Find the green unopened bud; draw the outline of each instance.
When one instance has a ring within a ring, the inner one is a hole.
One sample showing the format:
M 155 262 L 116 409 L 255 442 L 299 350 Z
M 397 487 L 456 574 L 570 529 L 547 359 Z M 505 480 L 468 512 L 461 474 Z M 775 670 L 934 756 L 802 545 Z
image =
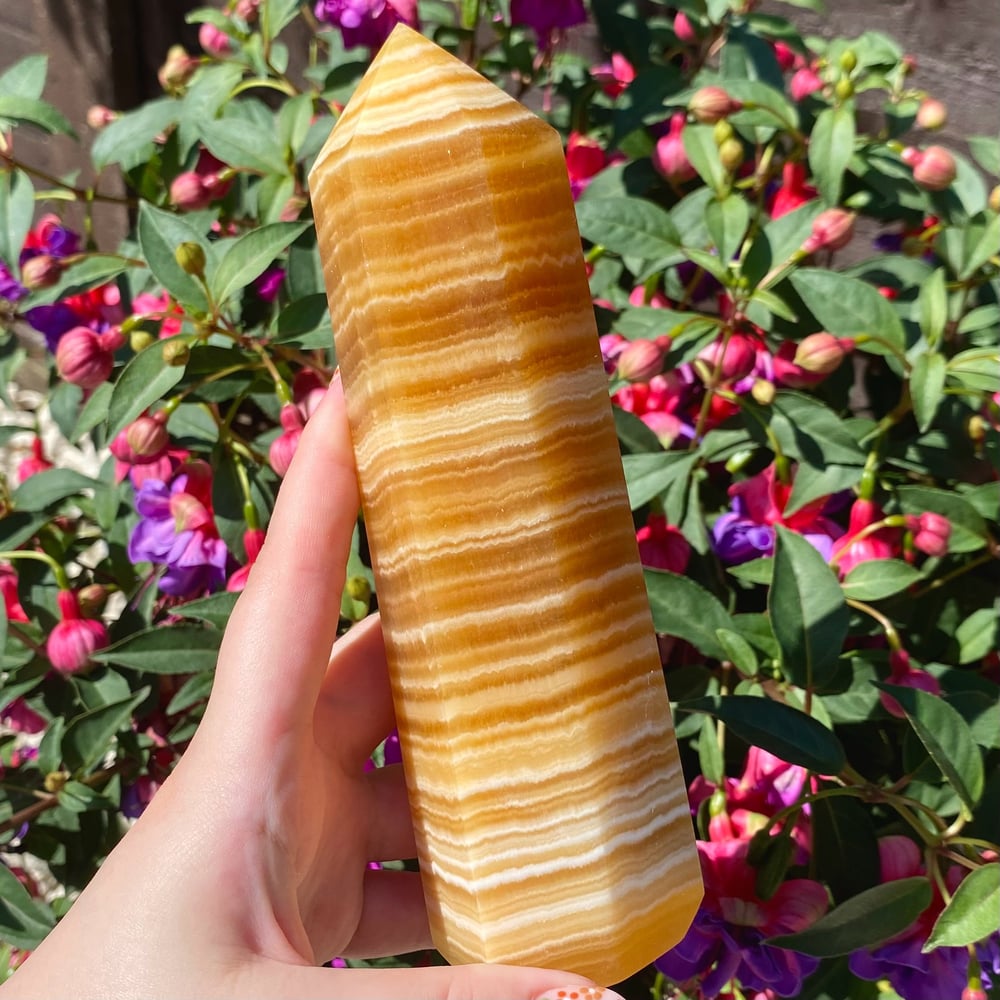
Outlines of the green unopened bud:
M 774 384 L 766 379 L 756 379 L 751 387 L 751 395 L 755 402 L 763 406 L 769 406 L 773 402 L 776 392 Z
M 175 251 L 175 260 L 182 270 L 187 274 L 194 276 L 203 276 L 206 262 L 204 250 L 198 243 L 187 241 L 178 245 Z
M 46 792 L 53 794 L 59 793 L 66 784 L 70 777 L 69 772 L 63 771 L 54 771 L 47 773 L 43 780 L 43 786 Z
M 165 364 L 172 367 L 182 367 L 186 365 L 190 357 L 190 349 L 188 343 L 179 337 L 175 337 L 164 341 L 162 347 L 162 355 Z
M 853 83 L 848 78 L 842 78 L 837 81 L 834 88 L 836 97 L 840 100 L 846 100 L 854 96 L 855 90 Z
M 721 146 L 726 141 L 734 137 L 735 133 L 733 126 L 726 119 L 718 121 L 714 126 L 713 131 L 713 137 L 717 146 Z
M 351 599 L 368 604 L 370 601 L 372 590 L 369 582 L 364 576 L 351 576 L 346 583 L 346 590 L 347 594 Z
M 841 55 L 839 60 L 842 70 L 847 73 L 852 73 L 857 66 L 857 56 L 853 49 L 846 49 Z
M 988 199 L 988 207 L 995 212 L 1000 213 L 1000 184 L 991 190 Z
M 742 165 L 744 158 L 744 149 L 742 143 L 734 137 L 726 140 L 719 146 L 719 154 L 721 163 L 728 172 L 733 173 Z
M 139 353 L 155 341 L 155 337 L 150 332 L 140 328 L 132 329 L 129 335 L 129 344 L 133 352 Z

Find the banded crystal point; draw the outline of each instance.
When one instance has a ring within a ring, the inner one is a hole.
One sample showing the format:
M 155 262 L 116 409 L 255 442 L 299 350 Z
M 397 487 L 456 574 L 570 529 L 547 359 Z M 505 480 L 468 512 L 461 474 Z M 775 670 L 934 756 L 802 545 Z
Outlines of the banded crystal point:
M 427 904 L 436 946 L 450 962 L 484 961 L 559 967 L 614 984 L 637 971 L 683 937 L 703 892 L 688 805 L 637 549 L 562 148 L 555 131 L 477 73 L 414 31 L 400 25 L 384 45 L 327 141 L 311 174 L 312 199 L 354 445 Z

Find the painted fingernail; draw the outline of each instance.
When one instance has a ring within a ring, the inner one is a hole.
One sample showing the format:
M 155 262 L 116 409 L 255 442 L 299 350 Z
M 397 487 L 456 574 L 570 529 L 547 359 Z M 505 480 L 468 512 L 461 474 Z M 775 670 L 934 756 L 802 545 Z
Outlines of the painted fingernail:
M 597 986 L 586 985 L 582 986 L 575 985 L 566 987 L 550 989 L 534 998 L 534 1000 L 625 1000 L 622 996 L 615 991 Z

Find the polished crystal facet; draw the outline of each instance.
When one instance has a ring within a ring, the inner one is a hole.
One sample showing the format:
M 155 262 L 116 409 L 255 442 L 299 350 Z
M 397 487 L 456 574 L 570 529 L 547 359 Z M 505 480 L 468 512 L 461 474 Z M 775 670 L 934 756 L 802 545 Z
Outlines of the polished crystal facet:
M 313 204 L 356 457 L 426 896 L 436 945 L 448 960 L 545 965 L 618 983 L 675 944 L 687 929 L 703 891 L 686 795 L 637 549 L 561 144 L 554 130 L 479 75 L 412 30 L 398 26 L 371 66 L 315 163 L 311 178 Z

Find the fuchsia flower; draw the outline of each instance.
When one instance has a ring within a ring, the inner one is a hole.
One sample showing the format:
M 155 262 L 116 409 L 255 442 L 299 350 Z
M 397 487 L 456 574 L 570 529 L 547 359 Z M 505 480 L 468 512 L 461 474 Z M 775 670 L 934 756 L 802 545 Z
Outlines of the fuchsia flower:
M 119 328 L 112 328 L 103 333 L 98 333 L 88 327 L 78 326 L 67 331 L 59 340 L 56 350 L 56 366 L 59 376 L 66 381 L 86 389 L 93 389 L 108 379 L 114 366 L 114 351 L 124 344 L 124 338 Z
M 159 581 L 159 589 L 169 595 L 186 597 L 220 588 L 225 583 L 228 554 L 225 544 L 219 537 L 211 507 L 211 468 L 203 461 L 197 460 L 184 465 L 169 486 L 160 480 L 146 479 L 139 488 L 135 503 L 141 518 L 130 536 L 127 552 L 132 563 L 149 562 L 166 565 L 166 571 Z
M 216 57 L 223 57 L 233 51 L 233 42 L 227 33 L 212 23 L 204 22 L 199 26 L 198 37 L 199 43 L 205 52 Z
M 822 79 L 812 67 L 803 66 L 794 73 L 789 84 L 789 92 L 793 99 L 798 102 L 815 92 L 822 89 L 823 85 Z
M 774 526 L 780 524 L 798 532 L 829 561 L 836 540 L 843 534 L 842 528 L 822 515 L 829 498 L 823 497 L 811 502 L 787 517 L 783 512 L 792 491 L 792 483 L 780 482 L 773 463 L 757 475 L 729 486 L 729 494 L 732 500 L 732 512 L 719 516 L 712 528 L 713 545 L 718 556 L 726 565 L 736 565 L 756 558 L 773 555 L 775 538 Z
M 842 579 L 857 565 L 868 560 L 893 558 L 900 550 L 901 534 L 899 529 L 888 527 L 873 528 L 886 517 L 881 508 L 871 500 L 859 498 L 853 503 L 850 513 L 847 533 L 839 539 L 827 561 L 837 567 Z
M 566 162 L 572 195 L 575 201 L 591 181 L 590 180 L 608 165 L 608 157 L 598 141 L 592 138 L 577 132 L 571 132 L 566 149 Z
M 940 685 L 936 678 L 923 669 L 913 666 L 907 651 L 902 649 L 892 650 L 889 658 L 890 674 L 887 680 L 891 684 L 921 690 L 936 696 L 941 694 Z M 897 699 L 887 692 L 880 690 L 879 699 L 886 711 L 898 718 L 905 718 L 905 713 Z
M 186 450 L 169 448 L 170 442 L 166 426 L 168 416 L 163 410 L 150 415 L 140 416 L 116 435 L 109 448 L 115 459 L 115 482 L 121 482 L 127 474 L 134 487 L 139 488 L 147 478 L 167 482 L 189 456 Z
M 17 466 L 17 476 L 18 482 L 23 482 L 32 476 L 36 474 L 53 468 L 53 464 L 45 458 L 41 439 L 36 436 L 31 441 L 31 455 L 22 460 Z
M 556 33 L 587 21 L 583 0 L 511 0 L 510 11 L 511 23 L 525 25 L 533 30 L 540 46 L 544 49 L 551 48 Z
M 197 211 L 208 207 L 214 202 L 222 199 L 228 194 L 233 182 L 226 165 L 202 146 L 194 169 L 181 172 L 175 177 L 170 186 L 169 195 L 171 203 L 177 207 L 189 211 Z
M 232 573 L 226 585 L 226 590 L 232 592 L 238 592 L 244 589 L 251 570 L 263 546 L 265 538 L 265 532 L 257 527 L 244 532 L 243 541 L 247 556 L 247 563 Z
M 776 219 L 793 211 L 819 196 L 817 189 L 806 183 L 807 173 L 805 165 L 797 161 L 787 161 L 782 168 L 782 182 L 769 203 L 769 212 L 772 218 Z
M 62 620 L 53 628 L 46 642 L 46 655 L 54 668 L 62 674 L 78 673 L 91 664 L 91 653 L 110 644 L 109 635 L 102 622 L 81 617 L 77 594 L 70 590 L 59 590 L 57 598 Z
M 637 530 L 636 536 L 641 562 L 643 566 L 683 575 L 687 567 L 691 551 L 690 545 L 680 530 L 668 523 L 666 517 L 661 514 L 652 514 L 648 517 L 646 525 Z
M 148 292 L 141 293 L 132 300 L 132 315 L 139 317 L 147 317 L 153 320 L 160 321 L 159 338 L 163 339 L 175 335 L 181 331 L 183 311 L 170 297 L 165 291 L 158 295 Z
M 269 461 L 276 474 L 282 478 L 286 475 L 298 446 L 305 423 L 304 419 L 299 409 L 295 404 L 289 403 L 281 407 L 280 420 L 283 431 L 271 444 L 269 450 Z
M 914 547 L 925 554 L 935 557 L 942 557 L 947 553 L 951 530 L 951 525 L 947 517 L 931 512 L 926 512 L 918 516 L 910 515 L 906 516 L 906 528 L 912 534 Z
M 681 184 L 695 177 L 696 172 L 689 159 L 684 148 L 682 136 L 686 121 L 686 114 L 682 111 L 673 115 L 670 120 L 667 133 L 658 140 L 652 155 L 652 163 L 657 172 L 672 184 Z
M 777 996 L 790 997 L 798 993 L 805 978 L 817 968 L 820 960 L 764 943 L 770 937 L 804 930 L 822 916 L 828 908 L 828 893 L 821 884 L 809 879 L 786 880 L 768 900 L 760 899 L 755 890 L 756 871 L 747 861 L 749 840 L 731 839 L 718 842 L 697 842 L 705 886 L 705 898 L 688 932 L 679 944 L 655 961 L 655 967 L 680 986 L 696 979 L 700 997 L 715 999 L 732 979 L 738 981 L 744 990 L 773 990 Z
M 18 590 L 18 576 L 9 563 L 0 563 L 0 592 L 3 598 L 8 621 L 21 622 L 28 622 L 29 618 L 20 602 Z
M 610 63 L 598 65 L 592 68 L 591 74 L 594 79 L 601 83 L 603 92 L 610 97 L 617 98 L 635 78 L 635 70 L 631 63 L 620 53 L 613 53 Z
M 313 9 L 317 20 L 334 25 L 340 30 L 345 48 L 364 46 L 374 50 L 381 47 L 397 23 L 404 23 L 413 27 L 417 26 L 416 0 L 335 0 L 318 0 Z
M 277 265 L 271 265 L 254 281 L 252 286 L 259 297 L 267 303 L 273 302 L 277 297 L 286 274 L 285 268 Z

